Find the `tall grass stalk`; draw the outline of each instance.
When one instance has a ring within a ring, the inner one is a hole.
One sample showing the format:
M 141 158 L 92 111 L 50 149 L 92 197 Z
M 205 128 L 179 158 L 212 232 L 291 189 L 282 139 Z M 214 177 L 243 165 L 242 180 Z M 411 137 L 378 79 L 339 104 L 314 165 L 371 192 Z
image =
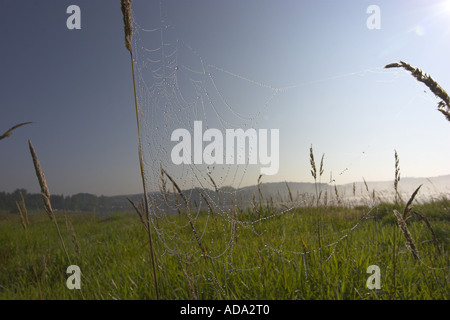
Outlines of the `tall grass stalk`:
M 317 172 L 313 149 L 313 147 L 311 144 L 310 151 L 310 157 L 311 173 L 314 180 L 315 191 L 316 203 L 316 207 L 319 207 L 320 199 L 322 192 L 320 191 L 319 193 L 317 182 L 318 176 L 319 178 L 319 184 L 324 171 L 323 164 L 324 158 L 324 154 L 322 155 L 320 163 L 319 172 Z M 321 218 L 319 213 L 317 228 L 318 228 L 318 230 L 319 248 L 321 245 L 321 236 L 320 232 L 321 226 Z M 337 194 L 337 190 L 336 188 L 336 192 Z
M 412 236 L 407 225 L 407 220 L 409 219 L 408 215 L 412 210 L 412 204 L 422 185 L 420 185 L 413 193 L 407 203 L 402 213 L 400 213 L 396 210 L 393 211 L 397 219 L 398 225 L 405 238 L 406 242 L 406 246 L 409 250 L 416 261 L 420 263 L 419 253 Z M 425 283 L 428 289 L 430 295 L 433 300 L 434 298 L 433 291 L 431 289 L 426 276 L 423 270 L 421 265 L 419 264 L 419 268 L 424 278 Z M 432 230 L 431 225 L 428 225 L 433 235 L 434 232 Z
M 28 140 L 29 146 L 30 151 L 34 165 L 37 177 L 40 185 L 41 193 L 43 199 L 45 210 L 49 218 L 53 222 L 56 229 L 63 249 L 66 255 L 68 261 L 70 265 L 72 264 L 65 245 L 58 225 L 57 220 L 52 209 L 50 198 L 50 194 L 44 174 L 42 171 L 36 152 L 30 140 Z
M 398 206 L 399 195 L 398 188 L 398 184 L 400 180 L 400 172 L 399 159 L 398 154 L 396 150 L 394 150 L 395 166 L 394 187 L 395 194 L 394 197 L 395 197 L 394 202 L 395 206 Z M 396 290 L 396 247 L 397 229 L 394 225 L 393 232 L 393 285 L 393 293 L 395 296 Z M 396 211 L 397 210 L 394 210 L 394 215 Z
M 24 230 L 25 231 L 26 231 L 29 225 L 28 213 L 27 210 L 22 192 L 20 192 L 21 201 L 20 202 L 16 202 L 16 204 L 19 214 L 22 226 L 23 226 Z
M 399 159 L 398 154 L 396 150 L 394 150 L 395 152 L 395 176 L 394 181 L 395 199 L 395 205 L 398 205 L 399 195 L 398 188 L 398 184 L 400 181 L 400 174 Z
M 74 228 L 67 216 L 67 212 L 65 211 L 64 210 L 64 215 L 66 226 L 66 230 L 71 233 L 72 242 L 75 252 L 79 258 L 81 255 L 81 251 L 77 236 Z
M 138 138 L 138 151 L 141 177 L 143 186 L 144 196 L 144 203 L 147 225 L 146 231 L 147 231 L 150 250 L 150 261 L 151 259 L 153 278 L 157 299 L 159 299 L 158 283 L 156 269 L 156 258 L 154 250 L 152 235 L 150 224 L 150 215 L 147 197 L 147 190 L 145 180 L 143 160 L 142 145 L 140 129 L 140 124 L 136 90 L 134 64 L 132 45 L 132 39 L 133 33 L 131 9 L 132 0 L 121 0 L 121 8 L 123 16 L 125 39 L 125 45 L 130 54 L 130 58 L 132 71 L 133 86 L 136 118 Z

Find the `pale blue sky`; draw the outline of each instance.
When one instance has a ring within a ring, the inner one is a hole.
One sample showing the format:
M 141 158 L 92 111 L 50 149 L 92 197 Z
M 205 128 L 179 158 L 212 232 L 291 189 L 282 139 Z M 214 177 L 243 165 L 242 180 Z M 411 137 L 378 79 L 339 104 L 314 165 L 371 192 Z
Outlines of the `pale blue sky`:
M 243 114 L 258 111 L 274 91 L 261 85 L 283 88 L 250 125 L 280 129 L 280 169 L 278 175 L 264 177 L 264 181 L 312 181 L 309 171 L 309 147 L 313 143 L 317 160 L 325 152 L 325 174 L 323 181 L 327 182 L 331 171 L 337 183 L 365 180 L 391 180 L 394 174 L 394 148 L 399 151 L 402 176 L 432 176 L 449 174 L 448 163 L 450 156 L 450 124 L 436 109 L 437 101 L 429 90 L 402 70 L 382 70 L 387 63 L 403 60 L 428 72 L 448 91 L 450 86 L 450 1 L 358 1 L 192 0 L 154 1 L 134 0 L 133 9 L 140 28 L 149 29 L 168 26 L 164 39 L 173 44 L 178 40 L 177 61 L 185 67 L 198 68 L 199 57 L 212 73 L 221 93 Z M 26 139 L 31 139 L 36 149 L 52 193 L 69 195 L 80 192 L 109 195 L 141 192 L 137 153 L 137 138 L 129 56 L 124 46 L 120 0 L 62 1 L 1 0 L 0 5 L 0 38 L 2 42 L 0 53 L 0 134 L 19 122 L 34 121 L 32 125 L 17 129 L 11 137 L 0 142 L 0 191 L 12 191 L 19 187 L 37 193 L 38 188 Z M 141 45 L 150 50 L 161 47 L 161 39 L 141 30 L 136 45 L 138 64 L 144 62 Z M 66 8 L 73 3 L 81 8 L 81 30 L 68 30 Z M 373 3 L 381 8 L 381 30 L 368 30 L 366 8 Z M 240 185 L 255 184 L 257 176 L 256 168 L 250 168 Z M 179 84 L 189 97 L 187 88 L 180 70 Z M 223 106 L 219 111 L 240 125 Z M 144 134 L 150 136 L 155 129 L 150 124 Z M 204 89 L 211 93 L 215 90 L 208 85 Z

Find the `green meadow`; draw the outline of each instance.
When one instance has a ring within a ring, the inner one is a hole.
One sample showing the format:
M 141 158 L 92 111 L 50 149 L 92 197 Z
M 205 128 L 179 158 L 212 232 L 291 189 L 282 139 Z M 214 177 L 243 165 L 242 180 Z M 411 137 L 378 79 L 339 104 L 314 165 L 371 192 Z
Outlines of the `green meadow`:
M 28 221 L 23 224 L 19 214 L 4 213 L 0 214 L 0 299 L 271 299 L 384 299 L 448 299 L 450 288 L 448 278 L 449 259 L 450 201 L 444 199 L 413 206 L 414 210 L 426 218 L 426 222 L 417 215 L 410 215 L 406 222 L 418 255 L 418 260 L 412 253 L 393 212 L 394 208 L 403 211 L 401 206 L 383 203 L 369 207 L 318 206 L 282 209 L 275 209 L 268 204 L 262 204 L 255 210 L 224 212 L 199 211 L 189 217 L 185 211 L 170 215 L 155 216 L 151 221 L 153 256 L 155 268 L 153 273 L 148 237 L 145 226 L 136 214 L 123 213 L 101 216 L 91 213 L 54 213 L 61 236 L 45 212 L 28 212 Z M 69 290 L 66 283 L 71 274 L 66 272 L 68 265 L 78 265 L 81 271 L 80 289 Z M 379 288 L 368 289 L 367 282 L 371 274 L 366 271 L 371 264 L 379 267 Z

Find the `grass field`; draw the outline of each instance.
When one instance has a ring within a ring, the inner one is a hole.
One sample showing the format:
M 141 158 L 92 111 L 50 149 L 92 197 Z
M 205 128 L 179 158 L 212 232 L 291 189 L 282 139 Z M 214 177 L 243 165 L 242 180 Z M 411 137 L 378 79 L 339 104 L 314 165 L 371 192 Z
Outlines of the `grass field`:
M 437 243 L 425 223 L 412 217 L 407 222 L 410 233 L 414 240 L 420 259 L 415 259 L 406 245 L 404 236 L 397 224 L 393 213 L 394 205 L 383 203 L 373 207 L 307 207 L 275 212 L 268 208 L 260 208 L 256 217 L 253 210 L 235 212 L 231 220 L 230 215 L 199 212 L 192 219 L 206 254 L 202 252 L 184 213 L 153 219 L 156 232 L 153 239 L 158 287 L 158 297 L 154 286 L 146 232 L 137 215 L 126 213 L 119 213 L 103 217 L 88 213 L 74 215 L 59 213 L 55 214 L 68 256 L 64 252 L 58 233 L 53 224 L 43 212 L 31 212 L 26 230 L 21 224 L 19 215 L 2 213 L 0 217 L 0 299 L 265 299 L 448 299 L 450 289 L 448 279 L 449 257 L 448 251 L 450 224 L 450 200 L 442 200 L 413 207 L 427 218 L 434 232 Z M 66 287 L 68 260 L 82 269 L 81 290 L 70 290 Z M 371 264 L 380 267 L 380 289 L 367 289 L 366 282 L 370 275 L 366 270 Z

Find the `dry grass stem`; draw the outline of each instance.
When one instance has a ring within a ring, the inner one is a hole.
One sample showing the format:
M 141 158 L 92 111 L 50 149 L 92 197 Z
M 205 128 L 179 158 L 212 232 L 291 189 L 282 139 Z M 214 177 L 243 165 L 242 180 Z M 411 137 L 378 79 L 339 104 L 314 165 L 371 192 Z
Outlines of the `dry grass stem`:
M 191 227 L 193 233 L 196 239 L 198 245 L 205 258 L 205 262 L 206 260 L 206 256 L 207 252 L 204 248 L 201 241 L 200 237 L 199 237 L 195 227 L 194 222 L 191 215 L 190 210 L 189 202 L 188 201 L 184 194 L 175 181 L 164 169 L 162 169 L 164 173 L 169 179 L 172 183 L 174 187 L 180 195 L 182 198 L 184 203 L 185 203 L 188 220 Z
M 364 177 L 363 176 L 363 180 L 365 187 L 365 188 L 368 193 L 370 192 L 369 189 L 368 185 Z
M 17 201 L 16 204 L 19 214 L 21 224 L 25 232 L 27 229 L 27 225 L 25 221 L 24 214 L 22 213 L 22 209 L 19 203 Z
M 23 211 L 26 224 L 29 225 L 28 213 L 27 210 L 24 197 L 21 191 L 20 193 L 22 209 Z
M 261 179 L 263 175 L 261 174 L 260 174 L 257 181 L 257 186 L 259 194 L 260 199 L 260 203 L 263 199 L 263 197 L 261 189 Z
M 50 198 L 50 194 L 44 174 L 42 171 L 36 152 L 30 140 L 28 140 L 29 144 L 29 148 L 31 153 L 35 169 L 36 175 L 38 179 L 40 185 L 41 193 L 44 203 L 44 206 L 47 214 L 50 219 L 53 220 L 54 218 L 54 214 L 51 205 Z
M 167 176 L 172 183 L 174 188 L 175 188 L 182 198 L 184 203 L 185 203 L 186 207 L 189 207 L 189 203 L 187 199 L 182 191 L 179 187 L 178 185 L 172 177 L 162 168 L 161 167 L 162 172 Z
M 16 204 L 19 214 L 22 226 L 26 231 L 29 224 L 27 208 L 26 207 L 24 198 L 22 192 L 20 192 L 21 201 L 20 202 L 16 202 Z
M 286 180 L 285 183 L 288 190 L 289 200 L 291 202 L 293 202 L 293 198 L 290 187 L 289 186 Z
M 322 176 L 324 171 L 324 155 L 326 154 L 323 154 L 321 158 L 320 164 L 319 175 Z
M 167 189 L 167 182 L 165 178 L 163 168 L 162 170 L 162 165 L 160 165 L 160 179 L 161 185 L 159 186 L 160 190 L 160 192 L 165 200 L 166 201 L 168 201 L 169 193 Z
M 412 203 L 422 185 L 420 185 L 413 193 L 407 203 L 402 214 L 400 213 L 396 210 L 394 210 L 394 213 L 397 219 L 398 225 L 400 229 L 404 235 L 406 240 L 406 244 L 411 253 L 416 260 L 419 260 L 419 256 L 418 251 L 415 245 L 414 240 L 411 235 L 407 226 L 407 215 L 412 209 Z
M 334 185 L 334 189 L 336 197 L 336 199 L 339 205 L 341 202 L 341 201 L 338 190 L 336 185 Z
M 67 215 L 66 211 L 64 211 L 64 214 L 66 225 L 67 230 L 70 231 L 72 240 L 72 243 L 74 247 L 75 252 L 79 258 L 80 254 L 81 256 L 81 251 L 80 247 L 76 234 L 75 230 L 72 224 L 68 218 Z
M 147 227 L 146 219 L 142 209 L 143 206 L 141 202 L 141 209 L 139 208 L 138 207 L 131 199 L 127 197 L 127 199 L 129 202 L 133 207 L 138 215 L 143 226 L 145 231 L 148 232 Z
M 310 160 L 311 168 L 311 173 L 315 181 L 317 178 L 317 171 L 314 156 L 313 152 L 313 148 L 311 144 L 310 151 Z
M 3 134 L 0 136 L 0 140 L 2 140 L 11 136 L 13 131 L 14 130 L 19 127 L 23 126 L 24 125 L 30 124 L 33 122 L 25 122 L 16 125 L 12 127 Z
M 406 241 L 406 245 L 415 259 L 419 261 L 419 255 L 417 250 L 413 239 L 410 233 L 405 220 L 403 218 L 402 214 L 401 214 L 396 210 L 394 210 L 394 213 L 397 219 L 397 222 L 400 229 L 405 237 Z
M 414 199 L 419 191 L 422 185 L 420 185 L 413 193 L 407 203 L 403 212 L 403 218 L 406 219 L 406 215 L 412 210 L 412 203 Z
M 398 154 L 396 150 L 394 150 L 395 152 L 395 177 L 394 181 L 395 199 L 395 204 L 398 205 L 399 194 L 398 189 L 398 184 L 401 178 L 400 179 L 400 174 L 399 159 Z
M 415 215 L 420 220 L 424 221 L 427 227 L 430 231 L 433 238 L 433 240 L 435 247 L 439 254 L 440 256 L 441 254 L 441 252 L 439 247 L 439 243 L 432 227 L 430 223 L 426 217 L 422 214 L 419 212 L 415 211 L 411 211 L 411 213 Z
M 63 248 L 69 263 L 71 265 L 70 259 L 65 246 L 58 224 L 51 206 L 50 198 L 50 194 L 44 174 L 42 170 L 35 150 L 30 140 L 28 140 L 30 152 L 32 157 L 36 173 L 40 186 L 45 209 L 48 216 L 54 223 L 55 227 L 57 231 Z
M 202 189 L 197 189 L 197 190 L 206 203 L 212 215 L 214 215 L 214 211 L 211 204 L 205 195 L 201 190 Z
M 218 188 L 214 180 L 210 174 L 208 172 L 207 174 L 214 187 L 216 193 L 217 191 L 218 193 Z

